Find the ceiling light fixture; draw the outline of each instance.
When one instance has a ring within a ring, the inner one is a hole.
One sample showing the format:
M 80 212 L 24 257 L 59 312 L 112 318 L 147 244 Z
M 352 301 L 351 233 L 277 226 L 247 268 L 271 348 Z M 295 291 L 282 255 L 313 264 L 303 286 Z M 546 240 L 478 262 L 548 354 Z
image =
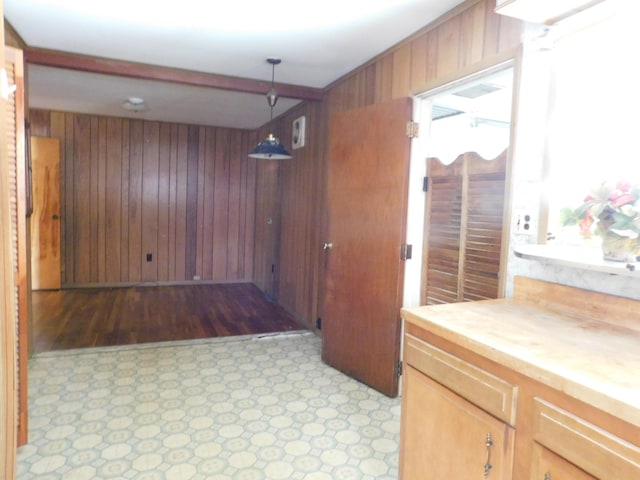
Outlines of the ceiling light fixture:
M 271 159 L 275 160 L 288 159 L 292 158 L 292 156 L 272 133 L 269 133 L 266 139 L 258 143 L 258 145 L 247 155 L 252 158 L 263 159 Z M 271 87 L 267 94 L 267 100 L 270 107 L 270 124 L 273 119 L 273 107 L 277 104 L 278 96 L 274 86 L 275 66 L 281 63 L 281 59 L 272 58 L 268 58 L 267 62 L 272 65 L 272 74 Z

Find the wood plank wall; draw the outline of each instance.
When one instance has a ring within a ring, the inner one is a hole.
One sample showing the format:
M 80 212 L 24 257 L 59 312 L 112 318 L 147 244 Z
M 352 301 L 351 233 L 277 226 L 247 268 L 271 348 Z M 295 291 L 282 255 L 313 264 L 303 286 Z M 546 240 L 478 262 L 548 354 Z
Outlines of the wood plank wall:
M 62 283 L 66 286 L 102 284 L 133 284 L 141 282 L 185 282 L 197 277 L 204 281 L 252 281 L 254 273 L 254 222 L 257 174 L 256 161 L 247 157 L 248 148 L 254 144 L 255 134 L 248 131 L 39 110 L 30 110 L 31 135 L 60 138 L 61 144 Z M 145 261 L 148 253 L 153 257 L 151 262 Z
M 326 220 L 323 215 L 325 188 L 327 126 L 332 114 L 409 95 L 428 83 L 452 76 L 480 62 L 485 62 L 520 45 L 524 24 L 520 21 L 493 13 L 495 0 L 469 0 L 415 34 L 407 31 L 407 39 L 330 86 L 322 103 L 307 103 L 288 112 L 278 123 L 279 133 L 286 146 L 290 146 L 291 121 L 301 115 L 307 115 L 307 147 L 293 151 L 294 159 L 281 163 L 281 201 L 282 208 L 278 300 L 288 309 L 311 327 L 321 314 L 322 282 L 324 267 L 324 256 L 321 248 Z
M 332 114 L 409 95 L 427 83 L 452 76 L 477 63 L 484 62 L 519 45 L 523 22 L 494 14 L 494 0 L 469 0 L 417 33 L 407 32 L 409 38 L 328 87 L 324 102 L 304 102 L 257 132 L 253 132 L 96 117 L 56 112 L 31 111 L 32 134 L 58 136 L 63 141 L 64 178 L 64 212 L 69 221 L 64 224 L 63 281 L 66 285 L 157 280 L 182 281 L 197 275 L 204 280 L 251 280 L 309 327 L 320 316 L 324 257 L 321 247 L 325 225 L 325 203 L 327 126 Z M 306 147 L 293 151 L 294 159 L 283 161 L 247 161 L 246 152 L 270 130 L 290 148 L 291 142 L 291 121 L 305 114 L 307 127 Z M 150 265 L 143 260 L 148 251 L 155 259 Z M 88 180 L 76 186 L 77 177 Z M 221 182 L 220 170 L 229 178 Z

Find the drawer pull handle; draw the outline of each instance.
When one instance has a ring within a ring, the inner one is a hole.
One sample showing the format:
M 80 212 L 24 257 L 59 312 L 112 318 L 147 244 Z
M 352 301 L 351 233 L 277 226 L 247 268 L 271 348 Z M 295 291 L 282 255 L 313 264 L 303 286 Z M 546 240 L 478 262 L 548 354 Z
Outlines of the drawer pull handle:
M 551 476 L 549 472 L 547 472 L 546 474 L 545 472 L 544 479 L 545 480 L 551 480 Z
M 487 449 L 487 458 L 486 462 L 484 466 L 484 475 L 485 479 L 488 478 L 491 468 L 492 470 L 491 459 L 491 448 L 493 444 L 492 438 L 490 433 L 488 433 L 486 437 L 485 444 L 485 445 Z

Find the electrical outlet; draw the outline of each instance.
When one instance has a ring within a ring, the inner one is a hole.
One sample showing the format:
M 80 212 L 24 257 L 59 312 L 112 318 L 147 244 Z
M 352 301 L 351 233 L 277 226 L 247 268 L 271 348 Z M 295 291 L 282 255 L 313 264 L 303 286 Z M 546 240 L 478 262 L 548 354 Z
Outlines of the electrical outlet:
M 525 210 L 517 212 L 515 220 L 515 232 L 518 234 L 530 235 L 533 234 L 534 228 L 534 220 L 532 215 Z

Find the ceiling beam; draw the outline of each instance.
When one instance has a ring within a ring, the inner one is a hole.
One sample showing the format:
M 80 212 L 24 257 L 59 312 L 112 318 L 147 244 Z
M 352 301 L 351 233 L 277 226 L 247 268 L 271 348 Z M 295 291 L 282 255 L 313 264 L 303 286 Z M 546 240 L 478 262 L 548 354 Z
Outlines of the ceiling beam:
M 179 84 L 256 94 L 266 94 L 270 87 L 270 83 L 264 81 L 165 67 L 105 58 L 88 56 L 59 51 L 35 48 L 26 48 L 25 53 L 25 60 L 27 64 L 40 65 L 86 72 L 118 76 L 138 79 L 160 81 Z M 323 92 L 315 88 L 286 84 L 275 83 L 279 97 L 306 100 L 318 101 L 323 99 Z

